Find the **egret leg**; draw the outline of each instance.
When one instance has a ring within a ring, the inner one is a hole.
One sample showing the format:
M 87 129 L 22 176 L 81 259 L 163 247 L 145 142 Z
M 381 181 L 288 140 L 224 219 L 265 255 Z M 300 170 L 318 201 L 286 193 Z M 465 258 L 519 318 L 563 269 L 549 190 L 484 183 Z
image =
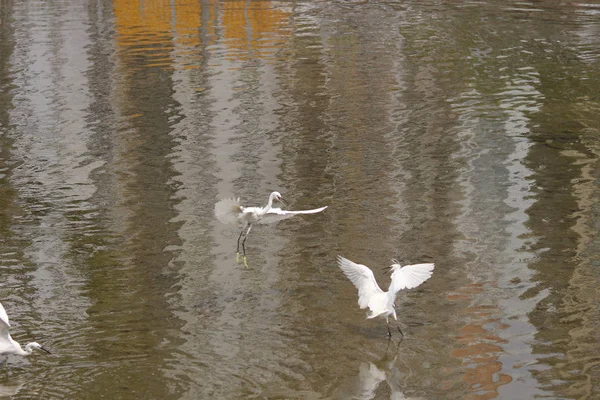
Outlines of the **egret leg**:
M 248 225 L 247 223 L 241 231 L 239 236 L 238 237 L 237 241 L 236 256 L 236 263 L 240 262 L 239 261 L 239 256 L 240 240 L 242 236 Z
M 248 224 L 248 228 L 244 236 L 244 238 L 242 242 L 243 258 L 242 256 L 243 262 L 245 267 L 248 268 L 247 259 L 246 261 L 245 243 L 252 226 L 251 224 Z
M 387 323 L 388 335 L 390 339 L 392 336 L 392 334 L 390 329 L 389 320 Z

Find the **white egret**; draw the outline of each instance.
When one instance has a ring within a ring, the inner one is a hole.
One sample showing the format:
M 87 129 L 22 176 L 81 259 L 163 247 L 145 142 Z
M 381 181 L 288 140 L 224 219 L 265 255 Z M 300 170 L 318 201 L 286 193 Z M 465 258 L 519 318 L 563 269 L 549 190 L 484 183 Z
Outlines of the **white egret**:
M 28 355 L 32 353 L 33 349 L 40 349 L 49 353 L 51 352 L 37 342 L 31 342 L 26 344 L 24 349 L 22 349 L 19 343 L 12 339 L 9 333 L 10 324 L 8 316 L 2 304 L 0 302 L 0 354 L 9 353 L 21 355 Z
M 244 237 L 242 244 L 243 255 L 242 257 L 245 267 L 248 267 L 246 259 L 245 243 L 253 223 L 265 224 L 272 223 L 300 214 L 311 214 L 320 212 L 327 208 L 327 206 L 316 209 L 297 211 L 291 211 L 273 207 L 273 201 L 277 200 L 285 204 L 280 193 L 275 191 L 270 194 L 266 207 L 245 207 L 240 204 L 240 199 L 228 198 L 221 200 L 215 204 L 215 215 L 222 223 L 226 224 L 240 222 L 246 223 L 240 234 L 237 241 L 236 262 L 239 262 L 239 256 L 240 238 Z
M 418 286 L 431 277 L 434 267 L 434 263 L 429 263 L 409 265 L 402 267 L 398 261 L 394 259 L 392 260 L 393 264 L 388 268 L 391 272 L 391 282 L 386 293 L 378 285 L 371 269 L 364 265 L 355 263 L 343 257 L 338 255 L 337 259 L 338 265 L 345 275 L 348 277 L 358 290 L 359 294 L 359 298 L 358 303 L 361 309 L 369 308 L 371 313 L 367 315 L 368 320 L 379 316 L 386 319 L 389 335 L 391 338 L 391 331 L 389 325 L 389 316 L 392 315 L 397 322 L 397 317 L 394 304 L 397 292 L 402 289 L 410 289 Z M 399 325 L 398 327 L 399 332 L 403 335 Z

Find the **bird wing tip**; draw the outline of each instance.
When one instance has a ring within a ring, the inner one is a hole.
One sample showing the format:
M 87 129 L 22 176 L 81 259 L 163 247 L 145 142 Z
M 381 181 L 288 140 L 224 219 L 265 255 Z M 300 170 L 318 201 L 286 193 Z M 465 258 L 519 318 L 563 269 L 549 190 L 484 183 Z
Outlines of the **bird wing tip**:
M 337 255 L 336 259 L 337 259 L 338 264 L 347 263 L 351 262 L 350 260 L 340 255 Z

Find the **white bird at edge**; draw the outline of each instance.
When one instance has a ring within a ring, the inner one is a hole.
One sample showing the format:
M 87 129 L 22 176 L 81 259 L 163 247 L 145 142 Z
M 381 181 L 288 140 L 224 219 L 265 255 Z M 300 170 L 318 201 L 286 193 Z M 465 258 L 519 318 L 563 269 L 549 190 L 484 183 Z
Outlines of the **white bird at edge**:
M 245 267 L 248 267 L 246 258 L 245 243 L 253 223 L 266 224 L 272 223 L 300 214 L 313 214 L 325 210 L 327 206 L 315 209 L 297 211 L 283 210 L 280 208 L 273 207 L 273 202 L 276 200 L 285 204 L 284 200 L 279 192 L 275 191 L 270 194 L 266 207 L 245 207 L 240 204 L 240 199 L 228 198 L 221 200 L 215 204 L 215 214 L 218 220 L 225 224 L 240 222 L 246 223 L 240 234 L 237 241 L 236 262 L 239 262 L 239 254 L 240 240 L 243 236 L 242 246 L 243 254 L 242 258 Z
M 19 343 L 12 339 L 9 333 L 10 324 L 8 316 L 2 304 L 0 302 L 0 354 L 9 353 L 20 355 L 30 355 L 34 349 L 40 349 L 50 354 L 50 351 L 43 346 L 36 342 L 26 343 L 24 351 L 21 347 Z
M 391 282 L 386 293 L 378 285 L 371 269 L 364 265 L 355 263 L 343 257 L 338 255 L 337 262 L 339 267 L 355 286 L 358 290 L 359 298 L 358 303 L 361 309 L 369 308 L 371 313 L 366 316 L 370 319 L 380 316 L 386 319 L 388 334 L 391 338 L 391 331 L 389 325 L 389 316 L 392 315 L 397 322 L 397 317 L 394 304 L 397 292 L 402 289 L 410 289 L 418 286 L 431 277 L 434 267 L 434 263 L 428 263 L 409 265 L 402 267 L 398 261 L 394 259 L 392 260 L 393 264 L 385 269 L 392 271 L 391 278 Z M 398 331 L 404 336 L 399 326 Z

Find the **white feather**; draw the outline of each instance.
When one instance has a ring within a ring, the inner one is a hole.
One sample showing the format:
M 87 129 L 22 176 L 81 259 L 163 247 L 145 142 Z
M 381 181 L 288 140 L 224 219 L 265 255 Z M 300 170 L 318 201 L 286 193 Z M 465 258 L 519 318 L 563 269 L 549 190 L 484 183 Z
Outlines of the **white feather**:
M 43 350 L 49 353 L 49 351 L 37 342 L 32 342 L 25 345 L 25 350 L 22 349 L 19 343 L 12 339 L 9 332 L 10 325 L 7 313 L 2 304 L 0 302 L 0 354 L 9 353 L 17 354 L 22 355 L 27 355 L 31 354 L 34 348 L 38 348 Z
M 221 200 L 215 204 L 215 210 L 214 208 L 215 215 L 219 221 L 225 224 L 232 224 L 238 222 L 242 213 L 242 209 L 239 198 L 227 198 Z
M 280 201 L 284 203 L 280 193 L 275 191 L 270 194 L 266 207 L 244 207 L 240 204 L 240 200 L 229 198 L 221 200 L 215 204 L 214 212 L 217 219 L 223 223 L 228 224 L 238 222 L 242 222 L 245 224 L 243 229 L 238 237 L 237 244 L 236 261 L 239 254 L 240 239 L 244 238 L 241 242 L 243 254 L 244 265 L 247 266 L 246 257 L 245 243 L 253 224 L 257 223 L 264 224 L 273 223 L 290 217 L 295 215 L 306 214 L 312 214 L 320 212 L 327 208 L 326 206 L 316 209 L 295 211 L 283 210 L 279 208 L 273 208 L 273 201 Z
M 267 211 L 257 222 L 261 224 L 267 224 L 277 222 L 281 220 L 286 219 L 295 215 L 306 214 L 312 214 L 320 212 L 326 209 L 328 207 L 326 206 L 320 208 L 308 210 L 293 211 L 289 210 L 283 210 L 279 208 L 272 208 Z
M 5 309 L 1 303 L 0 304 L 0 321 L 6 325 L 6 326 L 10 327 L 10 324 L 8 316 Z
M 409 265 L 402 267 L 398 264 L 393 264 L 393 272 L 391 276 L 391 282 L 388 291 L 395 293 L 403 289 L 410 289 L 418 286 L 431 277 L 433 272 L 434 267 L 434 263 L 424 263 L 422 264 Z
M 267 224 L 277 222 L 295 215 L 306 214 L 313 214 L 325 210 L 327 206 L 315 209 L 295 211 L 272 207 L 273 200 L 282 199 L 278 192 L 272 192 L 269 198 L 268 204 L 264 207 L 243 207 L 240 202 L 240 199 L 230 198 L 223 199 L 216 203 L 214 211 L 216 216 L 219 221 L 225 224 L 230 224 L 238 222 Z
M 6 348 L 10 348 L 12 346 L 5 346 L 5 344 L 9 344 L 11 340 L 10 333 L 9 335 L 10 324 L 8 316 L 5 309 L 0 302 L 0 353 L 5 351 Z
M 359 291 L 359 298 L 358 303 L 360 308 L 363 309 L 369 306 L 369 302 L 375 295 L 384 293 L 375 280 L 372 270 L 364 265 L 355 263 L 343 257 L 338 255 L 337 259 L 338 261 L 338 266 Z
M 359 298 L 358 302 L 361 309 L 368 307 L 371 311 L 367 318 L 373 318 L 379 316 L 387 318 L 392 314 L 396 320 L 396 314 L 394 306 L 397 291 L 416 287 L 431 277 L 434 266 L 434 264 L 419 264 L 407 266 L 403 268 L 398 264 L 392 264 L 392 281 L 387 292 L 383 292 L 375 280 L 372 270 L 364 265 L 355 263 L 341 256 L 337 257 L 338 266 L 357 288 L 359 293 Z

